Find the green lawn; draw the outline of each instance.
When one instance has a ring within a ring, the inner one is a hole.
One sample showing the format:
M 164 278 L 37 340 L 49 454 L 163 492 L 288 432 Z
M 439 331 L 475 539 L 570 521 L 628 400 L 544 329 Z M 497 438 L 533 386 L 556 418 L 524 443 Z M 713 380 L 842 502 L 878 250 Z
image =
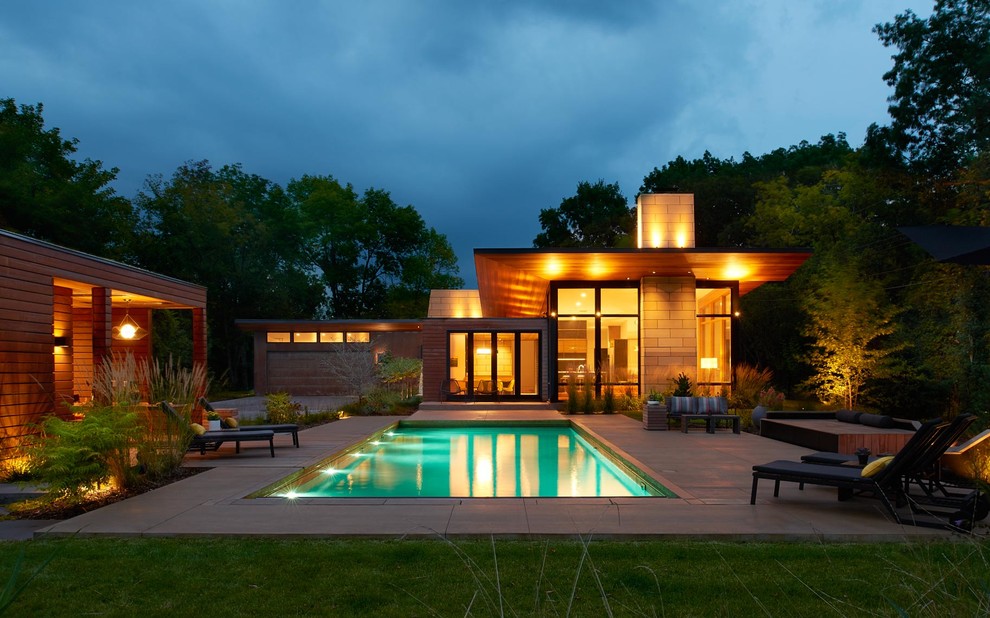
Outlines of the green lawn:
M 561 616 L 830 616 L 973 616 L 990 614 L 990 548 L 978 542 L 915 544 L 865 544 L 662 542 L 493 541 L 409 541 L 101 539 L 72 539 L 0 543 L 0 564 L 5 582 L 14 572 L 21 583 L 49 556 L 55 555 L 7 610 L 9 615 L 185 616 L 300 615 L 367 616 Z M 25 558 L 19 569 L 15 567 L 22 550 Z

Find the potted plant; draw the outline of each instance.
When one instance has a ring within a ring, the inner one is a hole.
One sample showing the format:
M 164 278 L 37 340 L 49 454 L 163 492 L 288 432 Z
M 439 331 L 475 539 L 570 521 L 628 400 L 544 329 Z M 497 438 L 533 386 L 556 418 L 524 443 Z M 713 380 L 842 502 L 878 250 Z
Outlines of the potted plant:
M 209 426 L 209 431 L 221 430 L 221 418 L 219 414 L 215 411 L 209 411 L 207 414 L 207 418 Z

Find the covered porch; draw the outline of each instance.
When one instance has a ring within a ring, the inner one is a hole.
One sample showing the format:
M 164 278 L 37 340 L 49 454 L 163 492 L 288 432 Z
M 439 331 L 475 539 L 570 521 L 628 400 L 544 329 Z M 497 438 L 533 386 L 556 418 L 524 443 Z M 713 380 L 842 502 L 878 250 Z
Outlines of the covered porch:
M 104 359 L 119 353 L 132 353 L 138 361 L 152 356 L 152 315 L 155 310 L 174 309 L 191 311 L 193 363 L 206 363 L 206 288 L 138 268 L 6 231 L 0 231 L 0 406 L 0 458 L 8 458 L 37 421 L 46 414 L 68 412 L 68 405 L 92 400 L 94 374 Z

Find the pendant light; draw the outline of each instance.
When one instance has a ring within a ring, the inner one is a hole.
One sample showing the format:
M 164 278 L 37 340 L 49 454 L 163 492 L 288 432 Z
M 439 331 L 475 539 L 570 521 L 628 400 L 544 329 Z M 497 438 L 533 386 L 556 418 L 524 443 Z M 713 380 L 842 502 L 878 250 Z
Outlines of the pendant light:
M 148 331 L 140 326 L 134 319 L 130 317 L 128 308 L 130 300 L 126 300 L 125 315 L 121 322 L 112 328 L 112 338 L 118 340 L 139 340 L 147 336 Z

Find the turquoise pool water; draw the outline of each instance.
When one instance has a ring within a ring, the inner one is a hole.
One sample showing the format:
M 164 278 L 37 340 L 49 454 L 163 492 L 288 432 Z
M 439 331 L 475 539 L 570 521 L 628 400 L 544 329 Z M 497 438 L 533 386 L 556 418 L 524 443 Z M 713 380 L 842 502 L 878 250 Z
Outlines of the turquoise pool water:
M 340 454 L 278 484 L 267 495 L 295 498 L 340 497 L 565 497 L 673 496 L 671 492 L 630 465 L 580 434 L 568 423 L 549 426 L 494 426 L 489 424 L 449 427 L 399 425 L 373 437 L 350 451 Z

